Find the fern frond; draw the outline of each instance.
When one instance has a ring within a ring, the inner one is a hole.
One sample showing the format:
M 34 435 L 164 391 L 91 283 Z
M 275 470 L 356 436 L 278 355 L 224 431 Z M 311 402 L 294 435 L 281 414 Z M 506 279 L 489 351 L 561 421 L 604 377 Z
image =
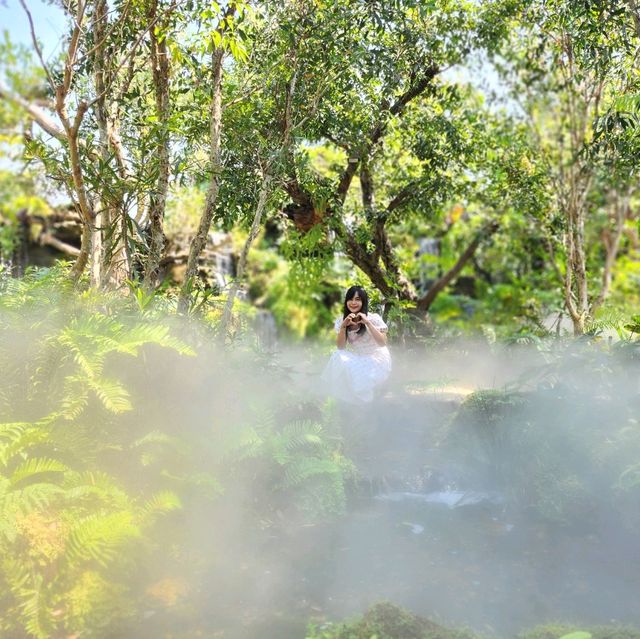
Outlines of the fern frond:
M 284 469 L 284 478 L 283 487 L 293 487 L 302 484 L 310 479 L 319 475 L 341 475 L 342 471 L 341 467 L 331 459 L 305 458 L 295 460 Z
M 281 464 L 286 464 L 298 454 L 305 452 L 310 454 L 326 450 L 326 444 L 321 436 L 322 432 L 322 425 L 305 420 L 303 421 L 297 421 L 286 425 L 281 432 L 274 435 L 270 438 L 269 443 L 274 459 Z
M 130 401 L 130 396 L 127 390 L 119 381 L 102 377 L 99 379 L 87 379 L 86 382 L 90 389 L 93 390 L 105 408 L 109 411 L 116 414 L 132 410 L 132 405 Z
M 52 483 L 43 482 L 31 484 L 21 489 L 15 489 L 5 494 L 2 505 L 3 516 L 13 515 L 26 516 L 37 510 L 41 510 L 46 508 L 57 502 L 64 495 L 64 490 L 59 486 Z
M 102 371 L 104 361 L 104 357 L 98 357 L 97 349 L 86 336 L 71 327 L 66 327 L 58 337 L 58 342 L 63 346 L 68 349 L 75 361 L 86 376 L 92 377 L 96 377 L 100 375 Z
M 210 499 L 211 499 L 223 493 L 223 488 L 219 481 L 214 476 L 209 473 L 203 472 L 205 473 L 197 473 L 189 475 L 186 480 L 189 485 L 197 487 L 202 495 Z
M 56 460 L 48 458 L 32 458 L 19 465 L 13 472 L 10 478 L 10 485 L 15 486 L 24 480 L 28 480 L 39 475 L 47 473 L 58 473 L 67 471 L 68 467 L 64 464 Z
M 111 476 L 103 472 L 95 471 L 91 472 L 66 472 L 62 485 L 65 490 L 65 498 L 69 503 L 78 505 L 87 500 L 93 509 L 98 504 L 120 510 L 126 510 L 131 508 L 132 504 L 131 498 L 127 492 L 116 484 Z
M 131 354 L 136 355 L 140 347 L 144 345 L 153 343 L 173 350 L 182 355 L 189 356 L 194 356 L 195 352 L 191 347 L 181 340 L 171 335 L 168 327 L 160 324 L 139 324 L 129 329 L 123 331 L 118 341 L 118 351 Z
M 63 398 L 60 403 L 60 409 L 63 417 L 68 420 L 72 420 L 78 418 L 86 408 L 88 404 L 88 390 L 83 378 L 77 375 L 70 375 L 65 378 Z
M 604 309 L 597 318 L 594 318 L 587 322 L 585 328 L 587 332 L 593 332 L 607 330 L 612 330 L 617 332 L 621 331 L 628 318 L 627 316 L 614 309 Z
M 73 529 L 70 535 L 68 545 L 68 553 L 73 559 L 94 560 L 103 567 L 107 567 L 118 555 L 118 550 L 128 542 L 141 536 L 140 528 L 133 523 L 133 516 L 131 512 L 126 511 L 105 515 L 95 514 L 84 519 Z
M 9 423 L 0 423 L 0 445 L 6 442 L 10 442 L 18 438 L 27 430 L 33 428 L 33 424 L 30 422 L 13 422 Z
M 155 518 L 159 516 L 181 508 L 182 504 L 178 496 L 174 493 L 170 491 L 162 491 L 155 494 L 148 500 L 144 503 L 141 509 L 141 521 L 143 525 L 147 525 L 152 522 Z
M 217 452 L 219 456 L 219 460 L 224 462 L 235 461 L 239 461 L 253 458 L 260 454 L 264 441 L 263 437 L 253 428 L 247 427 L 240 427 L 236 429 L 231 429 L 226 432 L 217 447 Z
M 0 467 L 6 467 L 13 458 L 19 454 L 24 454 L 25 450 L 37 445 L 52 441 L 48 429 L 41 427 L 36 423 L 26 423 L 24 424 L 13 424 L 11 428 L 7 428 L 5 431 L 6 438 L 4 442 L 0 442 Z
M 155 430 L 149 432 L 143 436 L 133 441 L 130 446 L 133 448 L 137 448 L 152 445 L 162 445 L 172 449 L 173 451 L 181 453 L 186 453 L 189 451 L 189 447 L 184 440 L 170 435 L 159 430 Z
M 19 603 L 19 607 L 25 619 L 24 626 L 26 631 L 33 637 L 37 639 L 49 639 L 52 629 L 51 624 L 47 622 L 47 606 L 42 593 L 44 579 L 42 575 L 37 573 L 32 573 L 30 580 L 30 587 L 21 589 L 18 593 Z

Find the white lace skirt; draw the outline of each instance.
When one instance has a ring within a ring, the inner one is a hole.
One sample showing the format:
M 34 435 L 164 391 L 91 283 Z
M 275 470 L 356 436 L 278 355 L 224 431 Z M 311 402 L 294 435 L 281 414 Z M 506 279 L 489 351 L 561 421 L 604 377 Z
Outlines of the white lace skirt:
M 391 370 L 391 359 L 387 347 L 377 349 L 372 355 L 362 355 L 346 350 L 336 350 L 332 355 L 322 375 L 322 379 L 328 393 L 341 400 L 352 403 L 368 402 L 372 400 L 374 395 L 374 389 L 387 379 Z

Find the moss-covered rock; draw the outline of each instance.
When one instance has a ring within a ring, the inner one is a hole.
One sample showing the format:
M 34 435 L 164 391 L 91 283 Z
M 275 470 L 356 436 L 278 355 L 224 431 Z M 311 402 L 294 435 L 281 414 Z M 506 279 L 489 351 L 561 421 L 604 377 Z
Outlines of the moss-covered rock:
M 479 636 L 467 630 L 453 629 L 445 627 L 388 602 L 381 602 L 371 607 L 363 617 L 346 623 L 310 628 L 305 639 L 479 639 Z M 605 626 L 581 627 L 568 624 L 552 623 L 537 626 L 518 635 L 517 639 L 640 639 L 640 630 L 623 626 Z
M 307 639 L 473 639 L 474 635 L 470 632 L 450 629 L 418 616 L 402 608 L 387 602 L 381 602 L 370 608 L 361 619 L 323 629 L 312 629 L 307 635 Z
M 535 627 L 519 635 L 519 639 L 562 639 L 578 633 L 584 633 L 590 635 L 591 639 L 640 639 L 640 630 L 623 626 L 611 626 L 579 627 L 566 624 L 543 624 Z

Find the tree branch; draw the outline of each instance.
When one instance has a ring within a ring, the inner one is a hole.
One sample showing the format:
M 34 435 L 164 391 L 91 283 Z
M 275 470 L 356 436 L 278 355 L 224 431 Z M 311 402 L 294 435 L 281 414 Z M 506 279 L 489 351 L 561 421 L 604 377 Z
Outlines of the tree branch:
M 409 102 L 424 93 L 439 72 L 439 68 L 434 66 L 426 70 L 421 79 L 410 86 L 403 94 L 399 96 L 395 103 L 389 107 L 383 106 L 380 110 L 378 122 L 369 135 L 367 140 L 357 156 L 351 156 L 338 184 L 337 193 L 340 203 L 344 202 L 345 198 L 362 158 L 369 155 L 371 150 L 380 140 L 387 129 L 389 116 L 395 116 L 401 113 Z
M 403 187 L 392 199 L 387 206 L 384 214 L 386 218 L 394 211 L 405 203 L 414 193 L 420 182 L 419 180 L 413 180 Z
M 381 257 L 386 269 L 387 273 L 391 274 L 395 281 L 399 287 L 398 293 L 401 298 L 408 301 L 415 301 L 417 297 L 414 287 L 410 280 L 402 273 L 392 246 L 385 229 L 386 217 L 379 217 L 376 221 L 372 240 L 377 249 L 375 254 Z
M 482 241 L 496 232 L 499 227 L 498 223 L 494 221 L 480 231 L 465 250 L 451 269 L 450 269 L 434 283 L 423 297 L 418 300 L 417 307 L 421 311 L 426 312 L 438 295 L 460 272 L 465 265 L 474 254 Z
M 625 222 L 629 215 L 630 208 L 629 203 L 632 189 L 628 189 L 626 193 L 622 196 L 615 191 L 612 195 L 612 213 L 609 217 L 613 223 L 613 230 L 612 234 L 608 229 L 603 230 L 602 238 L 605 249 L 605 260 L 603 268 L 602 281 L 601 289 L 597 297 L 591 306 L 590 311 L 591 316 L 603 304 L 608 295 L 613 277 L 613 269 L 617 258 L 624 229 Z
M 74 257 L 78 257 L 80 254 L 80 249 L 64 242 L 60 240 L 50 233 L 43 233 L 38 238 L 39 243 L 42 245 L 48 245 L 67 255 Z
M 97 50 L 101 49 L 114 32 L 118 26 L 124 25 L 128 13 L 132 5 L 132 0 L 128 0 L 118 19 L 112 23 L 109 29 L 105 31 L 105 33 L 100 35 L 98 42 L 81 57 L 79 60 L 80 64 L 86 59 L 90 58 Z
M 36 105 L 28 101 L 21 96 L 12 92 L 9 88 L 0 83 L 0 98 L 10 101 L 19 106 L 26 111 L 33 121 L 48 134 L 63 142 L 66 141 L 66 133 L 45 111 Z
M 129 48 L 127 53 L 117 66 L 110 81 L 105 86 L 104 91 L 89 102 L 89 108 L 98 101 L 103 98 L 105 94 L 109 91 L 120 71 L 128 62 L 132 60 L 139 46 L 147 33 L 154 28 L 158 21 L 160 20 L 161 14 L 155 15 L 155 17 L 140 34 L 135 43 Z M 165 15 L 172 12 L 177 7 L 177 0 L 175 0 L 166 10 Z
M 368 163 L 362 163 L 360 173 L 360 182 L 362 194 L 362 203 L 365 213 L 368 217 L 372 214 L 374 205 L 374 188 L 373 181 Z
M 79 45 L 80 36 L 82 29 L 82 24 L 87 3 L 82 0 L 78 0 L 78 5 L 75 20 L 75 25 L 72 34 L 65 63 L 64 73 L 63 77 L 62 90 L 65 96 L 67 95 L 71 86 L 73 75 L 73 67 L 76 62 L 76 57 Z

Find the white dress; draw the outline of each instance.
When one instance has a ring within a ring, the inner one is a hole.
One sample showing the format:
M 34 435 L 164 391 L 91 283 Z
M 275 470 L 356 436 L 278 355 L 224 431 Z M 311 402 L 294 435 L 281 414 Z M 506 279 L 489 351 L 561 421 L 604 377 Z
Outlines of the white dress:
M 347 341 L 345 349 L 337 349 L 332 355 L 323 373 L 322 378 L 327 387 L 330 394 L 345 401 L 355 403 L 372 401 L 374 394 L 374 389 L 387 379 L 391 370 L 391 358 L 388 348 L 377 344 L 369 331 L 365 330 L 363 334 L 357 335 L 355 331 L 347 331 Z M 367 315 L 373 326 L 381 332 L 387 332 L 388 328 L 382 318 L 377 313 L 371 313 Z M 343 320 L 342 316 L 335 321 L 334 330 L 338 332 Z

